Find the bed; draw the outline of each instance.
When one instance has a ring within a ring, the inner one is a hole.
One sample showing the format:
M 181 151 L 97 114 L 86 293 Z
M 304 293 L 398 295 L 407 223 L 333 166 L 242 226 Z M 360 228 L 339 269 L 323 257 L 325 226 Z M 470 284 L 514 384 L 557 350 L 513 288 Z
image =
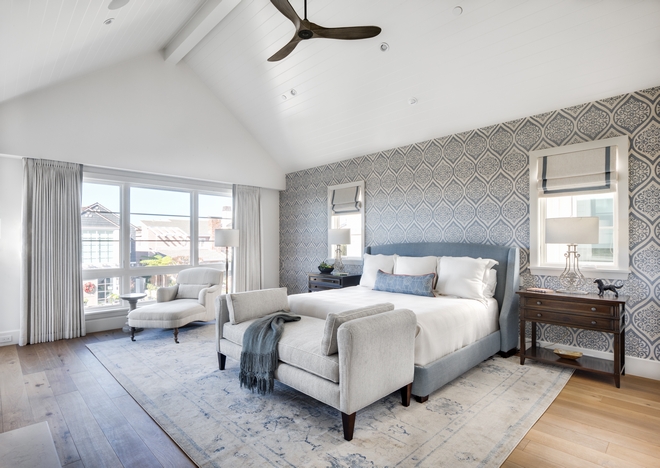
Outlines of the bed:
M 473 244 L 443 243 L 409 243 L 405 244 L 391 244 L 367 247 L 366 253 L 372 255 L 397 255 L 405 257 L 465 257 L 493 259 L 499 263 L 493 267 L 497 280 L 492 298 L 481 301 L 451 297 L 424 297 L 373 290 L 360 286 L 335 290 L 288 296 L 292 313 L 315 316 L 324 319 L 328 312 L 346 310 L 364 305 L 391 301 L 397 308 L 409 308 L 418 316 L 418 330 L 415 345 L 415 371 L 412 392 L 418 401 L 425 401 L 431 393 L 462 374 L 477 364 L 497 353 L 507 356 L 515 353 L 518 343 L 518 302 L 516 292 L 519 287 L 519 250 L 513 247 Z M 437 307 L 442 307 L 442 313 L 437 313 Z

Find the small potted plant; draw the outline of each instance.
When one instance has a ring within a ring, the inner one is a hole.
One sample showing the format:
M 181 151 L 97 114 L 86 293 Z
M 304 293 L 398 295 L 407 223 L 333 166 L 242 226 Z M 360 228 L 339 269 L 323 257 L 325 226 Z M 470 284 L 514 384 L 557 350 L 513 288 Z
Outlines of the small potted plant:
M 323 263 L 322 261 L 318 267 L 318 268 L 320 272 L 326 274 L 330 274 L 334 269 L 334 265 L 326 264 L 324 260 Z

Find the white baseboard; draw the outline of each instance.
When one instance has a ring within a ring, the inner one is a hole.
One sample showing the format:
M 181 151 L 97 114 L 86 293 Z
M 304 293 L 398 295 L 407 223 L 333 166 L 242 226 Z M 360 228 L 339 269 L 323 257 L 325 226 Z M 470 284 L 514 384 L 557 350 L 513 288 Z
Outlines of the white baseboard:
M 632 375 L 660 381 L 660 361 L 638 358 L 626 356 L 625 361 L 625 374 Z M 572 351 L 577 351 L 581 352 L 585 355 L 609 360 L 613 360 L 613 353 L 580 348 L 567 345 L 542 341 L 537 341 L 538 345 L 545 348 L 555 348 L 555 347 Z
M 18 342 L 20 330 L 16 329 L 18 330 L 10 330 L 0 333 L 0 338 L 4 338 L 9 337 L 9 341 L 1 342 L 0 341 L 0 346 L 6 346 L 18 344 Z

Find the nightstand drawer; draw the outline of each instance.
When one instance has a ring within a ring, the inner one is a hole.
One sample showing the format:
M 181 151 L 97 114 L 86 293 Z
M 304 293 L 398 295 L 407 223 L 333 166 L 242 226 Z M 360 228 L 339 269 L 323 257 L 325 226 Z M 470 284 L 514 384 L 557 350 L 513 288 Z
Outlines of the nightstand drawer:
M 537 298 L 523 297 L 524 307 L 545 310 L 553 310 L 571 313 L 584 313 L 590 315 L 599 315 L 615 317 L 617 309 L 609 305 L 601 304 L 597 304 L 586 302 L 570 302 L 563 300 L 557 300 L 541 298 Z
M 524 319 L 532 321 L 541 321 L 545 323 L 551 323 L 566 326 L 572 326 L 608 332 L 616 331 L 616 320 L 605 318 L 568 314 L 561 312 L 547 310 L 533 309 L 524 309 Z

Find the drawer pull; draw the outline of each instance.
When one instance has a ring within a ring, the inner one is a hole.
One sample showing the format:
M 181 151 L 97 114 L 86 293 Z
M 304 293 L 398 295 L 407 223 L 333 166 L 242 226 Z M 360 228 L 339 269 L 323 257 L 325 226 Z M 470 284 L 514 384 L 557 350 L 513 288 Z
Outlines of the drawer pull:
M 597 310 L 596 307 L 592 307 L 591 310 L 593 312 L 595 312 Z
M 541 313 L 537 313 L 537 317 L 542 317 L 542 314 Z
M 541 305 L 542 304 L 541 301 L 537 301 L 536 303 L 537 305 Z
M 591 321 L 591 325 L 595 325 L 594 326 L 598 323 L 595 321 Z

